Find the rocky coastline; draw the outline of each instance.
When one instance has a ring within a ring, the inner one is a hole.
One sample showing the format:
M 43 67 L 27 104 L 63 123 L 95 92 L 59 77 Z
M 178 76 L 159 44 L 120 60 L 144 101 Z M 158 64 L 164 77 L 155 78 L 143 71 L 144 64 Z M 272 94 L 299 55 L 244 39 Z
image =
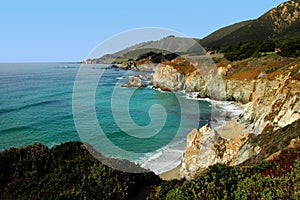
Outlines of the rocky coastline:
M 279 130 L 299 120 L 300 116 L 300 103 L 299 98 L 300 82 L 291 75 L 291 71 L 275 75 L 271 78 L 263 78 L 259 77 L 252 79 L 239 79 L 225 76 L 231 69 L 231 64 L 224 67 L 218 67 L 217 72 L 222 77 L 225 93 L 225 100 L 237 102 L 243 109 L 243 113 L 237 118 L 228 122 L 221 130 L 216 130 L 208 124 L 199 129 L 195 129 L 188 134 L 185 155 L 182 161 L 182 165 L 179 169 L 178 178 L 194 179 L 200 173 L 210 166 L 219 163 L 232 166 L 241 164 L 254 156 L 259 154 L 264 149 L 264 145 L 258 145 L 250 138 L 254 138 L 261 134 L 265 134 L 274 131 Z M 153 76 L 153 88 L 159 88 L 164 91 L 173 91 L 184 90 L 187 92 L 197 92 L 199 98 L 213 98 L 210 92 L 219 90 L 212 84 L 208 85 L 205 76 L 202 76 L 201 70 L 197 70 L 187 75 L 180 72 L 170 65 L 161 65 L 155 72 Z M 290 67 L 292 69 L 300 67 L 298 63 Z
M 283 71 L 268 74 L 264 71 L 256 72 L 257 64 L 262 60 L 258 59 L 229 63 L 218 63 L 211 69 L 206 66 L 197 66 L 193 69 L 194 64 L 188 64 L 181 58 L 177 58 L 172 61 L 159 63 L 125 63 L 118 68 L 127 70 L 148 71 L 146 75 L 139 74 L 128 79 L 128 84 L 123 85 L 123 87 L 146 87 L 145 81 L 150 82 L 153 88 L 163 91 L 184 91 L 187 95 L 192 94 L 196 94 L 196 98 L 209 98 L 209 99 L 235 102 L 243 110 L 241 115 L 236 118 L 226 122 L 223 128 L 217 129 L 213 126 L 207 124 L 197 129 L 192 130 L 187 136 L 187 144 L 182 164 L 172 171 L 171 176 L 162 174 L 162 179 L 179 178 L 193 179 L 200 173 L 210 166 L 217 164 L 225 164 L 231 166 L 240 165 L 264 151 L 264 144 L 259 145 L 252 140 L 260 135 L 280 130 L 289 125 L 297 122 L 300 118 L 300 111 L 299 93 L 300 89 L 299 74 L 299 59 L 294 62 L 286 63 Z M 246 72 L 236 73 L 237 69 L 245 62 L 252 62 L 255 67 L 255 74 L 251 71 Z M 283 58 L 271 58 L 268 62 L 272 63 Z M 264 159 L 272 155 L 265 155 Z

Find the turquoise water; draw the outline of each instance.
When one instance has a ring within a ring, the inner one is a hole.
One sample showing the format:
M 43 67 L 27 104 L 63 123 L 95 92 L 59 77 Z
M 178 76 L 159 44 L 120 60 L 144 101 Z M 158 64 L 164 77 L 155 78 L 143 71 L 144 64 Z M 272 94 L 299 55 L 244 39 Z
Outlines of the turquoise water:
M 91 144 L 102 153 L 108 156 L 128 159 L 145 164 L 149 168 L 157 168 L 157 172 L 164 171 L 177 165 L 181 158 L 184 150 L 186 135 L 190 130 L 206 123 L 211 117 L 211 103 L 207 101 L 197 101 L 186 98 L 184 93 L 161 92 L 150 87 L 142 88 L 124 88 L 120 86 L 127 81 L 127 77 L 139 72 L 108 69 L 106 65 L 84 65 L 65 63 L 27 63 L 25 64 L 0 64 L 0 150 L 28 145 L 34 142 L 42 143 L 50 147 L 68 141 L 75 141 L 80 140 Z M 80 95 L 80 118 L 75 127 L 72 105 L 76 108 L 72 103 L 74 84 L 80 67 L 85 69 L 85 80 L 81 83 L 82 89 Z M 94 90 L 89 90 L 89 84 L 96 74 L 102 75 Z M 94 105 L 88 107 L 85 103 L 91 100 L 89 93 L 94 93 Z M 163 163 L 169 160 L 168 167 L 158 165 L 163 159 Z M 101 137 L 97 127 L 101 127 L 105 137 Z M 96 115 L 96 122 L 92 123 L 93 109 Z M 79 131 L 82 126 L 84 131 Z
M 38 142 L 51 146 L 67 141 L 79 140 L 74 124 L 72 116 L 72 93 L 73 83 L 75 78 L 78 65 L 56 64 L 0 64 L 0 142 L 0 150 L 6 149 L 12 147 L 18 147 L 28 145 L 34 142 Z

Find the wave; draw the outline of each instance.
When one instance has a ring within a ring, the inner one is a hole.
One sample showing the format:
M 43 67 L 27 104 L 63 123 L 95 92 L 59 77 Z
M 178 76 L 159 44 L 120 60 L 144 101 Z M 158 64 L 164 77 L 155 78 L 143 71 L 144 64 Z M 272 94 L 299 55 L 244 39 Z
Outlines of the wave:
M 17 132 L 26 130 L 30 130 L 31 128 L 32 127 L 28 126 L 23 125 L 25 126 L 20 126 L 8 128 L 1 130 L 1 132 Z
M 78 66 L 69 66 L 65 65 L 67 66 L 59 66 L 55 68 L 62 69 L 76 69 L 80 67 Z
M 168 145 L 154 152 L 146 154 L 145 157 L 142 158 L 138 161 L 135 163 L 142 165 L 140 166 L 144 168 L 152 171 L 156 174 L 161 174 L 165 172 L 169 171 L 175 168 L 181 164 L 185 150 L 185 140 L 181 140 L 177 142 L 178 143 Z
M 182 140 L 151 153 L 144 155 L 146 156 L 137 162 L 144 168 L 152 171 L 157 174 L 161 174 L 165 172 L 169 171 L 175 168 L 181 164 L 184 155 L 186 144 L 186 139 L 182 139 Z M 231 120 L 242 114 L 242 110 L 237 104 L 233 102 L 212 100 L 208 98 L 197 98 L 197 92 L 192 95 L 185 93 L 185 96 L 181 96 L 191 100 L 203 101 L 210 102 L 210 107 L 212 107 L 211 119 L 202 118 L 203 121 L 207 121 L 209 123 L 217 130 L 223 127 L 227 121 Z M 164 92 L 159 89 L 154 89 L 162 92 Z
M 30 108 L 37 106 L 47 105 L 61 102 L 64 100 L 61 99 L 57 100 L 57 99 L 55 100 L 49 100 L 33 103 L 29 104 L 16 108 L 10 108 L 2 109 L 0 110 L 0 114 L 2 114 L 18 111 Z

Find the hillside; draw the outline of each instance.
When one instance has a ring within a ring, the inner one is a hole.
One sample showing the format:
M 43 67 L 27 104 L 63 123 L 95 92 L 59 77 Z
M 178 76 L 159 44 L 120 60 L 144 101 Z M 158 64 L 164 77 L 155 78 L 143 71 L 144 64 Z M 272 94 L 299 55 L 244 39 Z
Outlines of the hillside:
M 267 12 L 257 19 L 243 22 L 226 27 L 216 31 L 201 40 L 200 43 L 205 47 L 211 47 L 209 48 L 218 47 L 225 47 L 237 45 L 237 44 L 250 41 L 261 41 L 266 40 L 271 38 L 276 39 L 289 36 L 296 36 L 300 34 L 300 0 L 294 0 L 283 3 Z
M 116 63 L 126 61 L 129 59 L 134 59 L 134 60 L 138 59 L 141 55 L 145 54 L 151 51 L 157 53 L 161 53 L 166 54 L 171 53 L 175 53 L 179 55 L 189 54 L 193 54 L 197 55 L 205 53 L 204 49 L 200 46 L 197 39 L 185 38 L 181 37 L 169 36 L 156 41 L 150 41 L 137 44 L 120 51 L 113 54 L 108 54 L 98 59 L 94 59 L 92 60 L 98 63 Z
M 243 27 L 251 23 L 254 20 L 250 20 L 246 21 L 240 22 L 221 28 L 207 36 L 201 40 L 200 39 L 200 43 L 204 46 L 205 46 L 213 47 L 214 44 L 216 44 L 225 37 L 229 35 Z
M 175 53 L 179 55 L 187 55 L 191 56 L 196 55 L 201 55 L 205 53 L 204 49 L 199 44 L 199 43 L 206 49 L 225 49 L 229 47 L 236 46 L 245 43 L 251 43 L 258 41 L 275 40 L 287 38 L 299 37 L 300 33 L 300 0 L 294 0 L 285 2 L 270 10 L 257 19 L 240 22 L 222 28 L 214 32 L 200 40 L 180 37 L 176 37 L 171 35 L 156 41 L 149 41 L 137 44 L 115 53 L 102 56 L 104 57 L 93 59 L 87 59 L 85 63 L 122 63 L 126 62 L 130 59 L 136 60 L 142 55 L 150 52 L 161 53 L 165 55 L 169 53 Z M 249 57 L 250 56 L 242 57 L 242 59 Z

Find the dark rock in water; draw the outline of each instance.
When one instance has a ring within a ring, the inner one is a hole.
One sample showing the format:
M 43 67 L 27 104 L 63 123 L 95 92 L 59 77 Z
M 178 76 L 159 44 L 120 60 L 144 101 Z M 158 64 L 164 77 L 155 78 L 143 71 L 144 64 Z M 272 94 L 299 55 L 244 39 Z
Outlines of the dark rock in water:
M 145 85 L 140 78 L 136 77 L 129 77 L 128 84 L 122 85 L 124 87 L 136 87 L 140 88 L 142 87 L 146 87 L 146 83 Z
M 118 67 L 125 70 L 131 70 L 136 69 L 136 64 L 134 60 L 132 59 L 130 59 L 126 62 L 123 63 Z
M 110 67 L 113 68 L 118 68 L 120 67 L 114 64 Z

